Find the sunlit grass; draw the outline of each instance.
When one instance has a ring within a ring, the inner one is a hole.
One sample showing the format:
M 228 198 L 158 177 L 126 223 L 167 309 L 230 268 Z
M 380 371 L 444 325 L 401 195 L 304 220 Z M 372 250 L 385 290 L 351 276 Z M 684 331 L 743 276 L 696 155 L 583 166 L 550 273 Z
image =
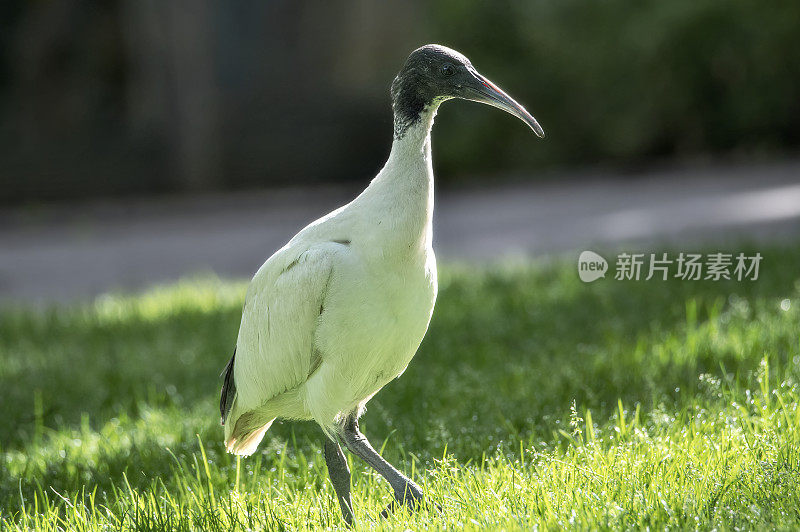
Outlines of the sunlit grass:
M 800 524 L 800 269 L 799 247 L 765 249 L 760 280 L 753 282 L 624 282 L 607 279 L 588 285 L 578 281 L 573 264 L 443 268 L 439 302 L 429 334 L 407 372 L 373 399 L 361 426 L 386 457 L 414 476 L 442 511 L 400 512 L 385 521 L 377 516 L 391 498 L 385 482 L 350 456 L 356 517 L 361 525 L 397 529 L 516 528 L 797 528 Z M 137 296 L 104 296 L 90 305 L 43 310 L 10 309 L 0 313 L 0 525 L 14 529 L 295 529 L 343 526 L 321 454 L 319 429 L 308 423 L 278 423 L 268 434 L 258 454 L 239 462 L 223 452 L 216 404 L 220 372 L 233 348 L 245 285 L 201 278 Z

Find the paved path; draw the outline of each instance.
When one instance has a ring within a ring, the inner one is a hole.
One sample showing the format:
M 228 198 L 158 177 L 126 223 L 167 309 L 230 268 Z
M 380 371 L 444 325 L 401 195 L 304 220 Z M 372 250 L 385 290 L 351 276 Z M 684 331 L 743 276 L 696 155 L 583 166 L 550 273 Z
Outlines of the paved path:
M 492 260 L 513 255 L 542 255 L 592 249 L 620 248 L 656 251 L 671 244 L 682 249 L 694 246 L 723 245 L 743 238 L 758 242 L 800 238 L 800 160 L 776 164 L 660 171 L 637 175 L 564 174 L 543 184 L 502 184 L 496 187 L 437 191 L 435 246 L 439 259 Z M 222 276 L 250 277 L 268 255 L 308 222 L 350 199 L 358 191 L 355 187 L 319 188 L 237 193 L 189 198 L 94 203 L 34 210 L 0 210 L 0 304 L 15 301 L 35 303 L 84 299 L 109 290 L 131 290 L 201 272 L 214 272 Z

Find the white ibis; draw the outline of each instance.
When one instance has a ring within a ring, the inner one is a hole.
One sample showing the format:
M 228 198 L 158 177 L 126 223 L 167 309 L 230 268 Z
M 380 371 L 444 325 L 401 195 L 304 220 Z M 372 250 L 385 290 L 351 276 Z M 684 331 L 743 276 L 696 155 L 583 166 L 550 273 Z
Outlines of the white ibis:
M 464 55 L 440 45 L 426 45 L 412 52 L 390 87 L 395 127 L 389 160 L 366 189 L 351 202 L 306 226 L 259 268 L 247 290 L 236 348 L 225 370 L 220 405 L 227 451 L 239 455 L 251 455 L 275 419 L 315 420 L 325 433 L 324 451 L 329 473 L 345 520 L 352 524 L 353 516 L 350 494 L 350 473 L 339 442 L 383 476 L 391 484 L 396 502 L 414 508 L 424 500 L 420 487 L 383 459 L 359 430 L 358 420 L 369 400 L 386 384 L 403 373 L 427 331 L 437 294 L 437 271 L 432 242 L 433 182 L 430 133 L 439 104 L 456 97 L 492 105 L 522 119 L 540 137 L 545 136 L 541 126 L 524 108 L 476 70 Z

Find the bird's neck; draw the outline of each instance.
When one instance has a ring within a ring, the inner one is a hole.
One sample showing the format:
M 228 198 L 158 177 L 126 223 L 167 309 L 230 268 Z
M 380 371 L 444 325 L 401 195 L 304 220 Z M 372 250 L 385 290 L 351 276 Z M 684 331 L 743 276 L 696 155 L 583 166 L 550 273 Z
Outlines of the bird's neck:
M 412 123 L 406 123 L 407 118 L 396 113 L 394 118 L 395 132 L 387 166 L 391 164 L 400 164 L 404 165 L 424 163 L 432 169 L 431 160 L 431 131 L 436 113 L 438 108 L 438 104 L 429 104 L 417 117 Z M 426 176 L 432 178 L 432 170 Z
M 390 240 L 396 243 L 399 249 L 413 249 L 419 246 L 430 246 L 432 235 L 432 220 L 434 199 L 433 192 L 433 176 L 430 133 L 438 105 L 431 104 L 424 109 L 413 123 L 405 127 L 402 135 L 395 135 L 389 157 L 383 168 L 363 194 L 369 198 L 369 202 L 385 240 Z

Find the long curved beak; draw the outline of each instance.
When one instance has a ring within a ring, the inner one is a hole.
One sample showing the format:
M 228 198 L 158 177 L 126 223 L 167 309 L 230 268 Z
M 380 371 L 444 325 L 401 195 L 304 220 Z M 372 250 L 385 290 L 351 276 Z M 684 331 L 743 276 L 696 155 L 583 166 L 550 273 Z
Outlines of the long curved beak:
M 545 134 L 542 128 L 535 118 L 521 105 L 513 99 L 496 85 L 476 71 L 473 71 L 474 81 L 468 85 L 471 94 L 464 98 L 474 101 L 487 104 L 502 110 L 517 117 L 528 125 L 538 137 L 544 138 Z

